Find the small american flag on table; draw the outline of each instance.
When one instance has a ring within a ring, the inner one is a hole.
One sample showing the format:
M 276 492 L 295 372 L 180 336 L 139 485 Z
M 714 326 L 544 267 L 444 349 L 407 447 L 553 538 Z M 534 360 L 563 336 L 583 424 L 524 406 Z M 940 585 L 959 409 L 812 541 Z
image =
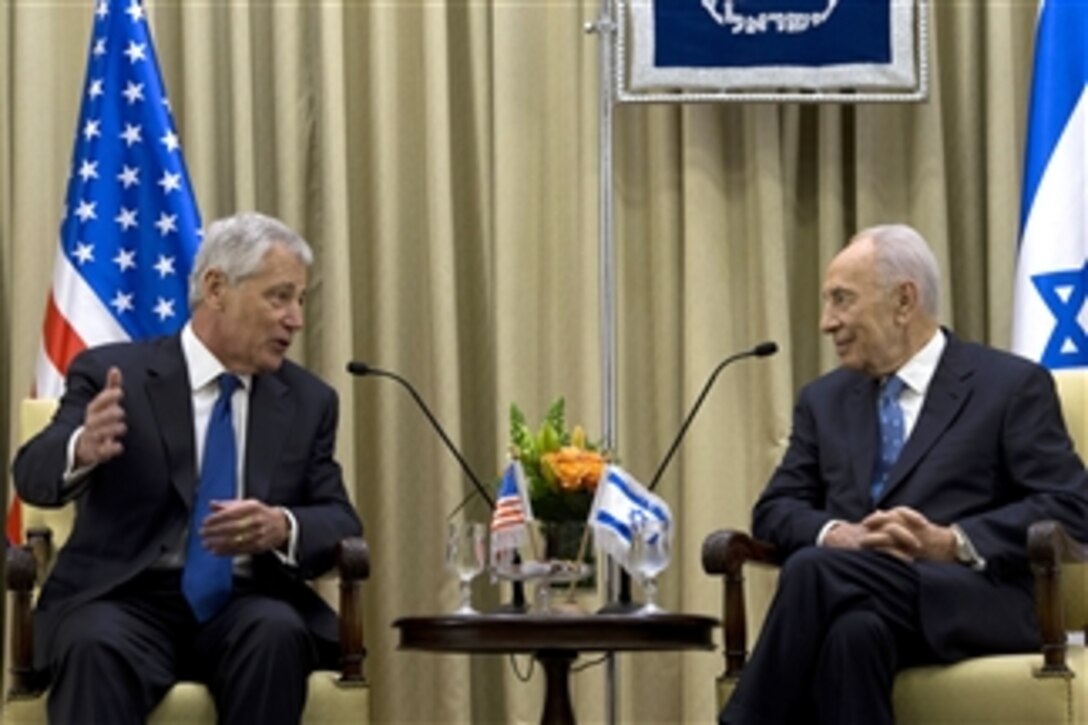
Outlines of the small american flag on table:
M 529 499 L 524 471 L 520 462 L 515 459 L 509 463 L 504 471 L 502 482 L 496 498 L 495 506 L 491 521 L 491 538 L 490 555 L 492 566 L 496 565 L 503 559 L 505 554 L 511 553 L 527 541 L 527 525 L 533 518 L 531 503 Z

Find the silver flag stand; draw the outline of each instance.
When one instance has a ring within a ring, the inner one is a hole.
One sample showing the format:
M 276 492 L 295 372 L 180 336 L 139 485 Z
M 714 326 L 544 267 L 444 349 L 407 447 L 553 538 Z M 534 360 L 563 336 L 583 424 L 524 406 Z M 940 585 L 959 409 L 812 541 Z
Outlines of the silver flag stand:
M 600 15 L 597 20 L 586 24 L 585 31 L 599 35 L 599 181 L 598 188 L 599 200 L 599 269 L 602 417 L 601 433 L 606 450 L 615 450 L 617 439 L 617 382 L 616 303 L 613 178 L 613 113 L 615 101 L 615 42 L 616 24 L 614 0 L 602 0 Z M 615 654 L 606 654 L 605 710 L 606 720 L 610 725 L 618 723 L 616 688 L 617 666 Z M 615 561 L 608 557 L 605 578 L 607 601 L 617 601 L 619 589 L 619 568 Z

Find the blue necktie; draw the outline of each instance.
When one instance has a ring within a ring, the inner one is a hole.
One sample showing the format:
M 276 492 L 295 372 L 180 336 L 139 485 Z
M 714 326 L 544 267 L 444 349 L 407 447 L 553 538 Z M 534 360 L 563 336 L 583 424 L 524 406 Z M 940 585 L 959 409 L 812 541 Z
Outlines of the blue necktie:
M 899 402 L 899 397 L 905 385 L 902 379 L 893 375 L 885 383 L 879 399 L 878 414 L 879 456 L 875 464 L 871 492 L 873 501 L 878 500 L 887 484 L 890 471 L 898 458 L 905 441 L 905 428 L 903 412 Z
M 203 547 L 199 531 L 202 523 L 209 514 L 211 501 L 236 498 L 236 478 L 237 450 L 232 418 L 231 396 L 240 383 L 239 378 L 225 372 L 219 379 L 220 394 L 214 405 L 207 427 L 201 476 L 189 529 L 186 559 L 182 579 L 182 591 L 198 621 L 205 622 L 219 612 L 229 599 L 232 586 L 232 558 L 217 556 Z

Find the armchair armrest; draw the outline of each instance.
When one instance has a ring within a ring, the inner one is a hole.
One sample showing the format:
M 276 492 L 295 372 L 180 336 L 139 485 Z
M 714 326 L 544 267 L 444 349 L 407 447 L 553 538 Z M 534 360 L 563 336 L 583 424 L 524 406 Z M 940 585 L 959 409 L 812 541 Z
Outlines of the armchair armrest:
M 52 566 L 55 553 L 55 548 L 53 538 L 53 530 L 46 526 L 35 526 L 26 528 L 25 535 L 26 543 L 33 555 L 36 563 L 35 584 L 40 586 L 46 578 Z
M 33 667 L 33 636 L 32 603 L 38 568 L 38 564 L 34 549 L 29 544 L 20 546 L 9 545 L 6 554 L 6 588 L 11 595 L 9 599 L 10 615 L 9 669 L 11 679 L 7 696 L 9 700 L 36 696 L 44 689 L 39 682 Z
M 1048 520 L 1033 523 L 1028 530 L 1028 554 L 1035 581 L 1035 603 L 1043 640 L 1042 650 L 1044 662 L 1039 672 L 1041 676 L 1070 676 L 1071 672 L 1066 663 L 1067 631 L 1061 596 L 1061 568 L 1064 563 L 1088 562 L 1088 547 L 1071 538 L 1062 525 L 1055 521 Z
M 768 565 L 777 565 L 778 559 L 775 547 L 770 543 L 756 539 L 741 531 L 723 529 L 711 533 L 704 541 L 702 552 L 702 563 L 705 572 L 712 575 L 722 575 L 724 579 L 723 609 L 725 670 L 722 677 L 733 678 L 739 676 L 747 657 L 747 628 L 743 570 L 744 565 L 749 561 Z
M 366 684 L 363 667 L 366 654 L 362 615 L 361 582 L 370 576 L 370 562 L 368 545 L 362 537 L 350 537 L 339 541 L 336 552 L 336 560 L 339 573 L 339 609 L 341 652 L 341 675 L 337 683 L 343 686 L 362 686 Z

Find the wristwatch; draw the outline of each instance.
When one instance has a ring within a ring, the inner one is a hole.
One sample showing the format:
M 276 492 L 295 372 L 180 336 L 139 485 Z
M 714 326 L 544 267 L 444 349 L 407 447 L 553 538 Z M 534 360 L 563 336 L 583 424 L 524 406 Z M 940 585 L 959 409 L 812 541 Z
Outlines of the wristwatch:
M 955 540 L 955 558 L 957 562 L 968 566 L 977 571 L 982 571 L 985 567 L 985 561 L 978 553 L 973 545 L 958 525 L 954 524 L 950 527 Z

